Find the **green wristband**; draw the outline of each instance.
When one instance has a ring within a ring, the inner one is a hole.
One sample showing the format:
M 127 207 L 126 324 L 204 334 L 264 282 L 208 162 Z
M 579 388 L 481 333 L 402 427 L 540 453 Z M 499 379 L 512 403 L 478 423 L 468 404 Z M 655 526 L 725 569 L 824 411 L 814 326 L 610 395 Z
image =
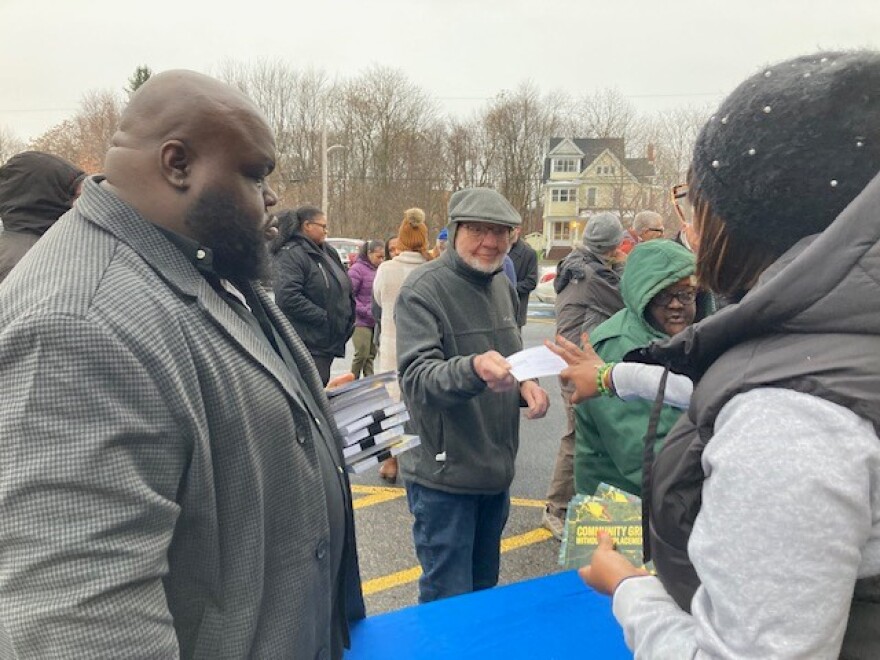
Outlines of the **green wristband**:
M 597 385 L 597 391 L 600 395 L 607 396 L 613 396 L 613 391 L 605 385 L 605 376 L 610 372 L 614 365 L 614 362 L 609 362 L 598 368 L 596 377 Z

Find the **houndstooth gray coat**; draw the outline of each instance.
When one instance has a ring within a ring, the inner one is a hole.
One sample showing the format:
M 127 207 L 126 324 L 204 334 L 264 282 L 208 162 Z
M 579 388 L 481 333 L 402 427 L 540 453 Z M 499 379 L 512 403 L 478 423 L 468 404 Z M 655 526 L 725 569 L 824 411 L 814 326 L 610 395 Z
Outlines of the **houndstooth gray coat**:
M 304 347 L 272 302 L 260 291 L 264 306 L 291 349 L 320 410 L 307 411 L 299 401 L 296 384 L 284 363 L 215 292 L 180 251 L 131 208 L 91 179 L 78 203 L 31 251 L 0 288 L 0 657 L 119 658 L 315 658 L 329 654 L 332 624 L 344 626 L 344 615 L 331 612 L 331 573 L 325 493 L 313 438 L 306 415 L 311 415 L 332 443 L 336 438 L 319 379 Z M 350 578 L 357 576 L 347 479 L 338 477 L 348 505 L 348 541 L 343 563 Z M 357 588 L 355 611 L 363 605 Z

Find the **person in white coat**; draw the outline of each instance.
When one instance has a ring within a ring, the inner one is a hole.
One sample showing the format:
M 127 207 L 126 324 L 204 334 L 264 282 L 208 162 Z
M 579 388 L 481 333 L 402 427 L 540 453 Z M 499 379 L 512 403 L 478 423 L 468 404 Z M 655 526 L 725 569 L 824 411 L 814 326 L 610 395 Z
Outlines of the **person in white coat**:
M 378 268 L 373 285 L 373 296 L 377 307 L 381 309 L 381 316 L 375 320 L 380 321 L 381 329 L 378 354 L 376 360 L 376 374 L 388 371 L 397 371 L 396 328 L 393 316 L 394 307 L 403 282 L 411 272 L 431 258 L 427 250 L 428 235 L 424 211 L 418 208 L 411 208 L 406 211 L 398 232 L 397 244 L 401 252 L 391 260 L 383 262 Z M 383 461 L 379 471 L 380 477 L 389 482 L 395 483 L 397 479 L 397 459 L 393 457 Z M 399 389 L 396 382 L 391 385 L 393 395 L 399 398 Z

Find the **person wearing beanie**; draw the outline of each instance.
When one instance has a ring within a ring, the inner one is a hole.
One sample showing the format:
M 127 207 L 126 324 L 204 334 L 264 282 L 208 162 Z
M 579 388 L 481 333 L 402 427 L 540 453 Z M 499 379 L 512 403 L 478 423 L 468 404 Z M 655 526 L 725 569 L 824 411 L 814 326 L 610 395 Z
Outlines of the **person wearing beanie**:
M 691 377 L 696 386 L 687 409 L 650 465 L 646 493 L 646 560 L 653 560 L 657 576 L 649 576 L 618 555 L 606 536 L 581 575 L 593 588 L 613 595 L 613 609 L 630 647 L 642 657 L 880 658 L 880 295 L 880 221 L 880 94 L 880 51 L 820 52 L 763 68 L 731 93 L 699 133 L 694 149 L 688 192 L 699 237 L 696 276 L 716 293 L 742 299 L 676 335 L 629 355 Z M 596 378 L 596 362 L 572 352 L 564 377 L 581 385 Z M 605 369 L 610 392 L 623 363 Z
M 582 333 L 587 333 L 625 307 L 620 292 L 620 272 L 623 263 L 614 262 L 613 258 L 624 236 L 624 230 L 617 215 L 609 211 L 590 216 L 585 226 L 581 246 L 577 246 L 558 264 L 554 287 L 557 293 L 555 304 L 556 322 L 556 333 L 579 345 Z M 571 400 L 572 388 L 562 385 L 561 390 L 567 421 L 566 431 L 561 439 L 542 517 L 542 524 L 561 542 L 568 503 L 575 494 L 574 481 L 575 418 Z
M 446 249 L 448 238 L 448 231 L 446 226 L 439 231 L 434 247 L 431 252 L 433 258 L 439 257 Z
M 413 271 L 402 285 L 395 309 L 400 385 L 422 444 L 399 458 L 412 515 L 414 544 L 423 572 L 419 582 L 419 601 L 426 602 L 495 586 L 498 580 L 501 536 L 509 511 L 509 494 L 519 442 L 520 401 L 524 401 L 529 419 L 544 416 L 548 405 L 547 393 L 534 381 L 517 382 L 505 357 L 523 348 L 516 320 L 517 299 L 515 291 L 501 271 L 514 229 L 522 224 L 519 214 L 501 194 L 491 189 L 477 188 L 456 191 L 449 200 L 449 245 L 441 257 Z
M 2 226 L 0 233 L 0 283 L 4 280 L 11 270 L 40 238 L 62 215 L 68 211 L 79 194 L 86 173 L 68 161 L 55 155 L 34 151 L 27 151 L 15 155 L 0 167 L 0 219 Z
M 403 283 L 411 272 L 431 259 L 431 255 L 427 252 L 428 234 L 424 210 L 417 208 L 413 208 L 406 210 L 396 238 L 400 254 L 379 265 L 373 285 L 374 309 L 378 311 L 377 321 L 381 328 L 377 361 L 378 372 L 397 371 L 397 331 L 394 316 L 395 304 Z M 396 483 L 398 474 L 398 460 L 391 456 L 380 465 L 379 474 L 382 479 L 391 483 Z M 400 396 L 399 388 L 395 382 L 389 388 L 396 398 Z

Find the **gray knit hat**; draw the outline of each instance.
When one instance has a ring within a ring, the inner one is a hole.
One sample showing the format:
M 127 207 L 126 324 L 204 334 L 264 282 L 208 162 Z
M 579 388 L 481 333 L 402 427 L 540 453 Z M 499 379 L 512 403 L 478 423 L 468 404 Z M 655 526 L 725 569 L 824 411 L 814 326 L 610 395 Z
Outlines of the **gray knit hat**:
M 880 170 L 880 53 L 873 51 L 822 52 L 765 67 L 732 92 L 702 130 L 695 144 L 691 178 L 695 192 L 703 197 L 731 234 L 745 240 L 763 241 L 781 253 L 804 236 L 823 231 Z
M 496 191 L 488 188 L 470 188 L 457 191 L 451 196 L 448 207 L 449 223 L 455 223 L 472 221 L 498 224 L 512 227 L 519 227 L 522 221 L 519 214 L 506 198 Z
M 583 242 L 587 249 L 596 254 L 602 254 L 619 246 L 623 238 L 624 230 L 618 216 L 610 212 L 601 212 L 593 216 L 587 221 L 582 238 Z

